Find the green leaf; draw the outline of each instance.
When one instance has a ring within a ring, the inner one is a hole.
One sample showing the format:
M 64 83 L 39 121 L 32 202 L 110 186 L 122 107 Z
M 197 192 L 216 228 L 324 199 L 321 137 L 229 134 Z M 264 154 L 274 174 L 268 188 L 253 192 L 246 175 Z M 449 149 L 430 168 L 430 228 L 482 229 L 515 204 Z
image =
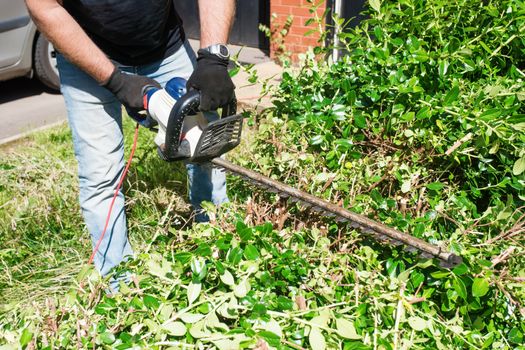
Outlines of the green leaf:
M 170 322 L 166 324 L 162 325 L 162 329 L 166 331 L 169 334 L 175 336 L 182 336 L 186 334 L 187 329 L 184 323 L 177 321 L 173 322 Z
M 369 0 L 369 3 L 372 8 L 377 12 L 380 13 L 380 9 L 381 3 L 380 5 L 380 0 Z
M 463 262 L 462 264 L 458 265 L 452 270 L 454 274 L 455 274 L 459 276 L 465 274 L 467 271 L 468 273 L 468 267 Z
M 449 67 L 449 62 L 445 60 L 439 63 L 439 70 L 438 68 L 439 76 L 442 78 L 446 75 Z
M 465 300 L 467 300 L 467 290 L 465 285 L 461 278 L 456 278 L 453 283 L 454 288 L 458 295 Z
M 219 273 L 219 274 L 223 274 L 226 270 L 226 269 L 222 263 L 222 262 L 218 260 L 214 262 L 216 268 Z
M 523 340 L 523 333 L 517 327 L 513 327 L 509 333 L 508 338 L 510 342 L 517 344 L 522 344 Z
M 235 282 L 233 275 L 227 270 L 225 270 L 223 274 L 219 275 L 221 280 L 225 285 L 232 286 L 236 283 Z
M 334 142 L 334 143 L 339 146 L 338 149 L 342 150 L 340 151 L 345 151 L 349 149 L 353 148 L 353 144 L 352 140 L 348 139 L 339 139 Z
M 440 182 L 434 182 L 427 185 L 425 186 L 430 190 L 437 191 L 441 190 L 444 186 L 444 184 Z
M 32 340 L 33 336 L 32 332 L 30 332 L 28 328 L 24 328 L 24 329 L 22 332 L 20 339 L 20 343 L 21 347 L 24 347 Z
M 143 299 L 144 303 L 145 306 L 151 309 L 158 309 L 160 305 L 159 300 L 156 298 L 150 295 L 144 295 Z
M 336 321 L 336 328 L 338 335 L 344 338 L 349 339 L 361 339 L 362 337 L 358 334 L 357 333 L 353 322 L 350 321 L 343 318 L 337 318 Z
M 246 228 L 238 229 L 237 230 L 237 231 L 241 240 L 241 241 L 246 242 L 252 239 L 253 237 L 253 229 L 248 227 L 244 227 Z
M 228 73 L 230 77 L 234 77 L 239 72 L 240 68 L 241 67 L 236 66 L 238 67 L 235 67 L 228 72 Z
M 318 316 L 312 318 L 310 321 L 311 324 L 320 327 L 327 327 L 330 320 L 330 313 L 323 310 Z
M 424 107 L 420 110 L 418 112 L 415 117 L 419 120 L 424 119 L 428 119 L 431 115 L 430 107 L 426 106 L 427 107 Z
M 280 343 L 280 337 L 276 334 L 270 331 L 261 331 L 257 333 L 257 335 L 265 340 L 270 346 L 275 347 L 279 347 Z
M 181 253 L 176 253 L 174 256 L 174 258 L 182 264 L 186 264 L 190 261 L 192 257 L 192 253 L 188 252 L 179 252 Z
M 99 337 L 102 342 L 106 344 L 111 344 L 115 342 L 115 337 L 112 333 L 108 332 L 104 332 L 100 334 Z
M 163 303 L 160 308 L 159 313 L 159 320 L 163 322 L 169 319 L 171 316 L 174 310 L 174 308 L 173 304 Z
M 447 271 L 434 271 L 436 272 L 432 272 L 431 275 L 434 278 L 439 279 L 444 278 L 449 276 L 451 274 Z
M 210 246 L 206 243 L 201 243 L 197 248 L 194 253 L 203 257 L 211 256 L 212 254 L 212 250 Z
M 489 284 L 487 280 L 483 278 L 475 278 L 473 283 L 472 286 L 472 295 L 476 297 L 481 297 L 487 294 L 487 293 L 489 289 Z
M 229 263 L 230 262 L 233 266 L 238 265 L 241 260 L 242 260 L 243 254 L 243 249 L 239 247 L 235 247 L 231 249 L 228 252 L 226 257 Z
M 227 350 L 238 349 L 238 343 L 232 340 L 228 339 L 221 339 L 217 340 L 211 340 L 211 341 L 215 346 L 218 350 Z M 215 334 L 211 335 L 215 337 Z
M 239 298 L 241 298 L 245 296 L 249 292 L 251 288 L 250 284 L 247 279 L 243 279 L 239 284 L 234 287 L 234 295 Z
M 414 316 L 412 316 L 408 318 L 408 322 L 412 329 L 413 329 L 417 331 L 421 331 L 427 328 L 429 326 L 428 325 L 427 321 L 420 317 Z
M 361 114 L 355 114 L 354 117 L 354 122 L 357 127 L 361 129 L 363 129 L 367 127 L 366 118 Z
M 322 350 L 326 349 L 326 341 L 323 335 L 318 327 L 312 327 L 310 331 L 309 338 L 310 347 L 313 349 L 318 350 Z
M 277 304 L 279 309 L 282 310 L 292 310 L 294 305 L 294 303 L 290 298 L 283 296 L 279 296 L 277 299 Z
M 278 322 L 276 320 L 272 319 L 269 321 L 268 321 L 264 327 L 267 330 L 275 334 L 280 337 L 282 337 L 282 329 Z
M 194 282 L 190 283 L 187 289 L 187 295 L 189 304 L 191 304 L 198 298 L 201 291 L 201 283 L 192 283 Z
M 324 139 L 323 135 L 314 135 L 310 140 L 310 144 L 313 145 L 318 145 L 322 143 Z
M 198 275 L 202 273 L 202 272 L 206 267 L 205 260 L 201 258 L 196 258 L 192 260 L 191 265 L 192 272 L 196 275 Z
M 525 171 L 525 156 L 524 156 L 520 158 L 514 163 L 513 170 L 513 175 L 517 176 L 521 174 Z
M 205 325 L 205 320 L 201 320 L 192 325 L 189 331 L 192 337 L 199 339 L 210 335 L 210 332 L 204 327 Z
M 443 102 L 444 106 L 449 106 L 454 102 L 456 101 L 459 95 L 459 88 L 458 86 L 454 86 L 446 95 Z
M 150 273 L 155 276 L 164 277 L 170 272 L 173 272 L 171 268 L 171 267 L 170 263 L 165 260 L 163 260 L 160 264 L 153 260 L 149 260 L 145 263 L 148 268 Z
M 255 260 L 259 257 L 259 253 L 257 249 L 254 245 L 247 245 L 244 252 L 244 256 L 249 260 Z
M 252 311 L 259 316 L 262 316 L 266 314 L 267 313 L 267 309 L 265 305 L 261 303 L 256 303 L 253 308 Z
M 491 109 L 490 109 L 482 113 L 479 118 L 480 119 L 484 121 L 489 121 L 493 120 L 497 118 L 501 115 L 501 109 L 495 108 Z
M 184 313 L 178 317 L 185 323 L 187 323 L 192 324 L 197 322 L 204 318 L 204 315 L 202 314 Z

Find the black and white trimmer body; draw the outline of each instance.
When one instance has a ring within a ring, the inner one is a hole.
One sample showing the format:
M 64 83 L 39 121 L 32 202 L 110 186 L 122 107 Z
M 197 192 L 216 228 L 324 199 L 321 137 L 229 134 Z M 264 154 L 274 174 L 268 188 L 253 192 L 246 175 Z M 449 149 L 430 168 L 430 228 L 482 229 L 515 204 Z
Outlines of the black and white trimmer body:
M 169 89 L 146 90 L 144 97 L 146 109 L 150 118 L 154 119 L 158 124 L 158 132 L 155 138 L 159 155 L 164 161 L 176 161 L 181 160 L 193 163 L 202 163 L 218 157 L 234 148 L 240 143 L 242 128 L 242 115 L 236 114 L 236 100 L 234 99 L 226 106 L 222 106 L 221 117 L 210 121 L 203 112 L 199 110 L 200 100 L 200 93 L 196 90 L 192 90 L 176 99 L 169 93 Z

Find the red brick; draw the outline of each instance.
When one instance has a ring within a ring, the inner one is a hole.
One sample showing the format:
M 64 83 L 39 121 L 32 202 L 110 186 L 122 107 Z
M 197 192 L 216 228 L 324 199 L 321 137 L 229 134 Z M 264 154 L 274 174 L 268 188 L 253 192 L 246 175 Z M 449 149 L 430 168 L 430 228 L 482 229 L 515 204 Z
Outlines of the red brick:
M 270 0 L 271 13 L 276 13 L 277 17 L 272 24 L 272 27 L 280 28 L 286 21 L 287 17 L 291 14 L 294 19 L 289 33 L 284 40 L 285 48 L 292 53 L 292 59 L 296 61 L 299 53 L 305 52 L 310 47 L 320 45 L 317 41 L 319 37 L 319 33 L 312 33 L 308 36 L 303 35 L 312 29 L 317 29 L 317 24 L 313 23 L 306 27 L 306 22 L 315 16 L 310 12 L 311 4 L 306 0 Z M 325 9 L 324 4 L 317 9 L 317 16 L 321 17 Z M 271 56 L 275 58 L 274 51 L 277 47 L 272 44 L 271 51 Z M 314 0 L 315 4 L 319 0 Z
M 284 14 L 287 15 L 292 13 L 292 7 L 288 6 L 275 5 L 277 6 L 271 6 L 271 12 L 273 13 L 277 13 L 275 14 L 280 15 Z M 286 19 L 286 18 L 287 17 L 283 18 Z
M 296 7 L 297 6 L 301 6 L 302 2 L 301 0 L 281 0 L 281 4 L 284 5 L 288 5 Z
M 292 42 L 297 43 L 301 42 L 303 35 L 292 33 L 294 32 L 289 32 L 291 33 L 287 35 L 285 40 L 288 41 Z
M 292 7 L 291 9 L 291 13 L 295 16 L 312 17 L 313 15 L 307 7 Z
M 303 45 L 310 46 L 315 46 L 319 45 L 318 38 L 303 37 L 301 41 L 302 46 Z
M 309 27 L 299 26 L 292 26 L 291 31 L 292 33 L 305 36 L 306 33 L 311 31 L 317 29 L 317 28 L 313 26 Z M 314 35 L 316 34 L 312 34 L 310 35 Z

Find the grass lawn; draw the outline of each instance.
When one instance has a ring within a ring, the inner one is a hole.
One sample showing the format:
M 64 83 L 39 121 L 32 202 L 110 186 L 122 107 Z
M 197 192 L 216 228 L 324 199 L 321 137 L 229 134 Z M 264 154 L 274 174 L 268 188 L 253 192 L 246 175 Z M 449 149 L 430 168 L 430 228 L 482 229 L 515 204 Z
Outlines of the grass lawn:
M 54 294 L 63 294 L 70 286 L 72 280 L 86 263 L 91 251 L 91 243 L 82 218 L 78 202 L 78 185 L 76 163 L 73 152 L 69 128 L 65 125 L 38 133 L 17 142 L 0 147 L 0 262 L 4 272 L 0 277 L 0 310 L 7 311 L 20 304 L 41 300 Z M 169 164 L 158 159 L 152 140 L 153 133 L 141 128 L 138 149 L 124 187 L 127 199 L 131 243 L 138 249 L 148 243 L 152 238 L 173 225 L 184 225 L 189 215 L 189 207 L 186 201 L 186 185 L 184 168 L 181 163 Z M 126 155 L 129 154 L 129 144 L 132 140 L 132 123 L 126 120 Z

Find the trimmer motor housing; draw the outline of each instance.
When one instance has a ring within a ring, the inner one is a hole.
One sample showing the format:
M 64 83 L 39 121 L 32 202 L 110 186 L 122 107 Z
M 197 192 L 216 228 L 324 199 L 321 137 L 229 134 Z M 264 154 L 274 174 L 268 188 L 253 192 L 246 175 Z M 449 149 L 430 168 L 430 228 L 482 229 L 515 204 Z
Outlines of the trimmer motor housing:
M 193 163 L 202 163 L 218 157 L 234 148 L 240 143 L 242 128 L 242 115 L 236 114 L 236 102 L 235 98 L 226 106 L 222 107 L 220 118 L 217 112 L 203 112 L 199 110 L 200 100 L 200 94 L 196 89 L 186 93 L 185 88 L 186 81 L 181 78 L 172 78 L 162 90 L 154 87 L 147 87 L 144 92 L 144 105 L 149 117 L 158 123 L 158 131 L 155 141 L 158 147 L 159 156 L 164 160 L 169 161 L 182 160 Z

